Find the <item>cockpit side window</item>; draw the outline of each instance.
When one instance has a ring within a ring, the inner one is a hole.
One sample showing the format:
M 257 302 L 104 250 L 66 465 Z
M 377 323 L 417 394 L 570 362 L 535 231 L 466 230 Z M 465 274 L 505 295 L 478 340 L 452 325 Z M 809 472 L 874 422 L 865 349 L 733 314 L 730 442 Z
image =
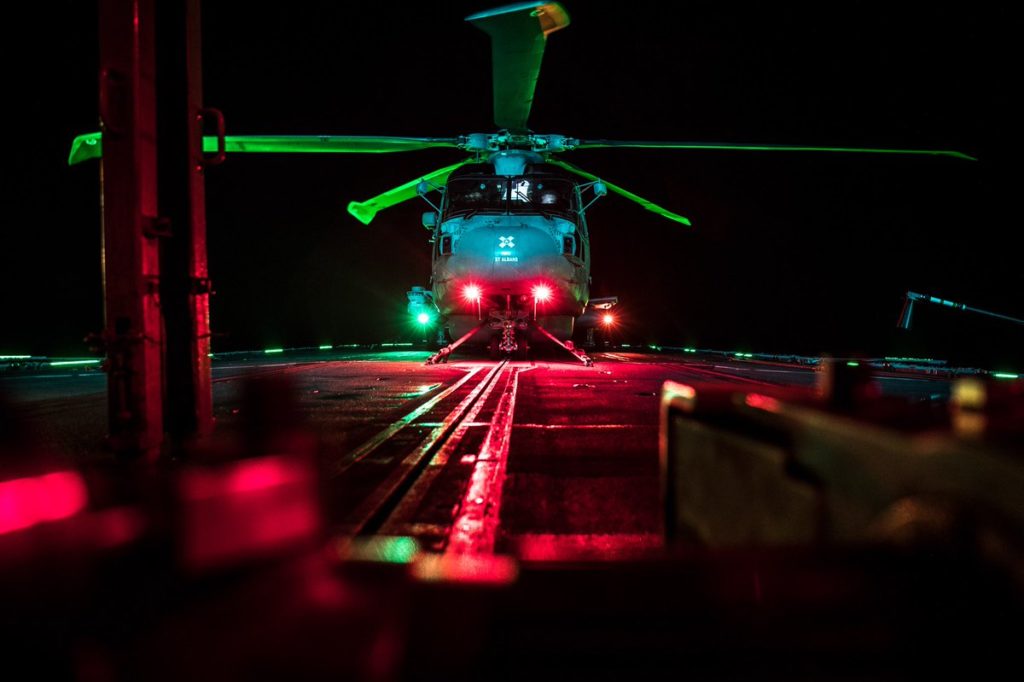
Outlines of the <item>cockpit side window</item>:
M 489 212 L 505 212 L 507 182 L 506 178 L 492 177 L 470 177 L 450 180 L 447 186 L 447 203 L 446 218 L 480 211 Z

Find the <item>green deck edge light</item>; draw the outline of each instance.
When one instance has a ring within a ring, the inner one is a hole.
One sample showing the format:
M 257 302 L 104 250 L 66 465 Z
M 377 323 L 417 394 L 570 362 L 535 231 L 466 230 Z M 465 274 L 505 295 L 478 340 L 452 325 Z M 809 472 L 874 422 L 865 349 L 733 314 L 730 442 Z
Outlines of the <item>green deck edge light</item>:
M 856 361 L 848 361 L 847 360 L 846 365 L 850 367 L 859 367 L 860 363 Z
M 993 377 L 1001 379 L 1019 379 L 1020 375 L 1015 373 L 1001 372 L 992 373 Z
M 408 564 L 414 559 L 419 549 L 417 541 L 410 537 L 401 536 L 374 540 L 365 547 L 366 553 L 365 558 L 387 563 L 402 564 Z
M 584 170 L 570 163 L 558 159 L 548 158 L 546 162 L 556 165 L 584 178 L 595 182 L 600 181 L 610 190 L 640 205 L 645 209 L 686 226 L 692 226 L 690 219 L 672 212 L 645 199 Z
M 78 360 L 56 361 L 49 362 L 49 366 L 64 366 L 87 365 L 92 365 L 101 363 L 103 361 L 99 359 L 90 359 L 88 360 Z
M 283 353 L 285 349 L 281 348 L 270 348 L 263 351 L 266 354 L 276 354 Z
M 0 360 L 18 360 L 29 359 L 33 356 L 29 355 L 0 355 Z
M 321 345 L 317 348 L 320 350 L 328 350 L 333 348 L 334 347 L 330 344 L 324 344 L 326 345 Z

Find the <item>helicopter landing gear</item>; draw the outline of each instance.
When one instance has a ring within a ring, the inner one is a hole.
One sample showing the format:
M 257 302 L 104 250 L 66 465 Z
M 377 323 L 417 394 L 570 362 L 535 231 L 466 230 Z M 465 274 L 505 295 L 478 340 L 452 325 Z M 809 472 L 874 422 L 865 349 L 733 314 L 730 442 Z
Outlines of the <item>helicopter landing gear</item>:
M 454 342 L 441 348 L 439 351 L 426 360 L 425 364 L 428 365 L 443 363 L 447 362 L 449 357 L 452 352 L 480 330 L 486 323 L 482 323 L 471 330 Z M 438 337 L 443 339 L 443 335 Z
M 515 352 L 518 348 L 518 344 L 515 337 L 515 322 L 510 319 L 504 319 L 502 329 L 502 336 L 497 348 L 502 352 L 508 354 Z
M 538 324 L 533 323 L 534 328 L 540 332 L 556 344 L 570 353 L 579 360 L 587 367 L 592 367 L 594 363 L 592 359 L 581 349 L 575 347 L 572 341 L 563 342 L 549 332 Z
M 435 342 L 435 347 L 439 349 L 443 348 L 451 343 L 451 339 L 448 333 L 447 327 L 439 326 L 436 331 Z

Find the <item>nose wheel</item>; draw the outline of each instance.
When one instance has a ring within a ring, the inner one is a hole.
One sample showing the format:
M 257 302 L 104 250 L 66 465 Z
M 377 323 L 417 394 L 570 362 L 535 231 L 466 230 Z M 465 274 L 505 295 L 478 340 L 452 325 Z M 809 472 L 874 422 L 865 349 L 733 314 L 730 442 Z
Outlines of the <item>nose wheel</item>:
M 513 320 L 507 319 L 503 323 L 501 339 L 499 343 L 498 348 L 502 353 L 511 354 L 515 352 L 519 347 L 515 336 L 515 324 Z

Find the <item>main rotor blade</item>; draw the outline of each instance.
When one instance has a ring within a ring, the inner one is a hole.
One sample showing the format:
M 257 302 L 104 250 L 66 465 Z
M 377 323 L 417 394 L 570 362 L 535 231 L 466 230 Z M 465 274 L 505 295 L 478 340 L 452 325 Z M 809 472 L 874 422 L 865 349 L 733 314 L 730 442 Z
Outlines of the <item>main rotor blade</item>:
M 654 141 L 586 140 L 582 140 L 573 149 L 602 148 L 637 148 L 660 149 L 713 150 L 752 151 L 821 152 L 883 154 L 945 156 L 967 160 L 976 161 L 977 159 L 958 151 L 944 150 L 841 147 L 828 147 L 793 145 L 725 143 Z
M 417 187 L 419 183 L 425 181 L 439 185 L 445 184 L 451 172 L 464 165 L 475 160 L 471 157 L 452 165 L 431 172 L 385 192 L 363 202 L 349 202 L 347 211 L 366 226 L 373 220 L 377 212 L 413 198 L 417 196 Z
M 599 181 L 606 185 L 608 189 L 628 199 L 637 203 L 647 210 L 684 225 L 691 226 L 690 220 L 685 217 L 672 212 L 623 188 L 613 184 L 561 159 L 547 158 L 546 163 L 557 165 L 584 178 L 594 181 Z
M 569 15 L 558 2 L 545 3 L 527 2 L 502 7 L 472 15 L 465 19 L 490 35 L 492 45 L 492 72 L 495 125 L 513 132 L 525 132 L 544 51 L 547 35 L 569 25 Z
M 386 153 L 410 151 L 441 147 L 458 147 L 459 138 L 427 138 L 372 136 L 268 136 L 242 135 L 225 137 L 225 151 L 232 153 Z M 77 136 L 73 142 L 68 161 L 70 166 L 102 155 L 102 134 L 98 132 Z M 206 135 L 203 139 L 203 152 L 213 152 L 217 150 L 217 138 Z

